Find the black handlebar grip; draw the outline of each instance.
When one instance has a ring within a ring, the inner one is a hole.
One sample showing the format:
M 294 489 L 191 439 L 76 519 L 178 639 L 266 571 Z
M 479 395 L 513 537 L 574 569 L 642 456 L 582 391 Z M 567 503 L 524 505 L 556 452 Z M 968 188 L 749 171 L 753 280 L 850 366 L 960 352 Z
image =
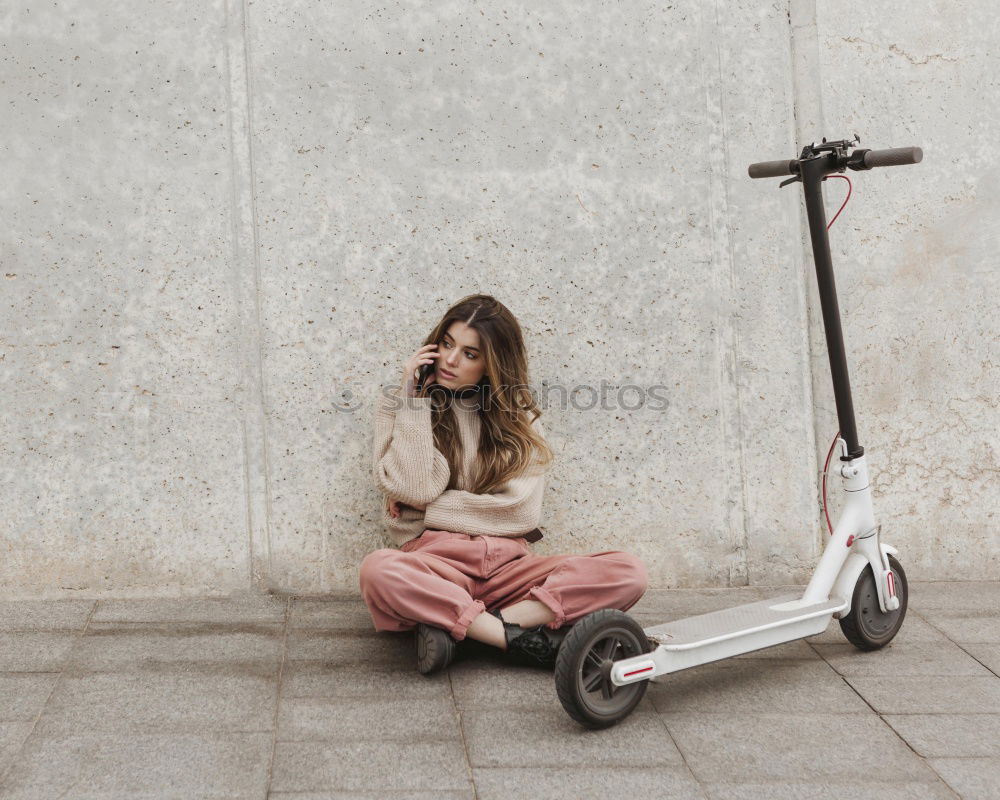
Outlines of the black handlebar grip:
M 779 161 L 759 162 L 751 164 L 748 169 L 748 173 L 751 178 L 763 178 L 776 177 L 793 174 L 792 169 L 793 160 L 779 160 Z
M 920 147 L 909 147 L 895 148 L 880 150 L 871 150 L 865 153 L 863 158 L 864 166 L 868 168 L 893 166 L 920 163 L 922 159 L 922 151 Z

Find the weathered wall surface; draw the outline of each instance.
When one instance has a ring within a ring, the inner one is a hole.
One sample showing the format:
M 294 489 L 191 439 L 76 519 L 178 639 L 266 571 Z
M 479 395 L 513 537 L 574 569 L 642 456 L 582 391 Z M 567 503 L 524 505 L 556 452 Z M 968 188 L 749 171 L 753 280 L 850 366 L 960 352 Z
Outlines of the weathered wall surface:
M 876 13 L 856 14 L 848 3 L 817 3 L 817 44 L 822 112 L 828 136 L 849 137 L 858 132 L 864 146 L 920 144 L 925 158 L 918 166 L 854 173 L 854 195 L 831 233 L 860 436 L 870 460 L 875 503 L 885 538 L 899 546 L 911 573 L 929 578 L 996 579 L 1000 573 L 1000 453 L 996 438 L 1000 423 L 1000 356 L 998 242 L 1000 195 L 996 180 L 1000 158 L 988 143 L 994 131 L 1000 22 L 990 4 L 966 4 L 959 15 L 947 2 L 924 1 L 869 9 Z M 816 426 L 824 456 L 837 427 L 817 294 L 813 285 L 811 337 Z M 829 190 L 828 209 L 840 207 L 844 181 Z M 819 138 L 812 129 L 800 139 Z
M 385 541 L 369 473 L 373 400 L 451 302 L 470 292 L 492 292 L 522 321 L 556 459 L 547 490 L 538 553 L 630 550 L 646 560 L 653 587 L 805 582 L 824 541 L 817 496 L 818 470 L 837 425 L 799 189 L 747 178 L 749 162 L 792 156 L 808 141 L 861 134 L 864 147 L 923 145 L 923 165 L 855 175 L 855 195 L 831 232 L 861 439 L 871 457 L 877 513 L 912 578 L 995 578 L 1000 552 L 997 534 L 997 374 L 994 156 L 987 146 L 998 26 L 985 2 L 960 15 L 944 4 L 901 18 L 878 6 L 862 22 L 846 3 L 704 4 L 555 5 L 225 3 L 132 4 L 126 16 L 86 4 L 8 9 L 2 19 L 6 56 L 0 95 L 7 110 L 0 317 L 0 462 L 7 512 L 0 523 L 0 597 L 356 592 L 358 563 Z M 653 385 L 663 385 L 668 407 L 654 409 Z M 609 408 L 588 408 L 605 382 Z M 838 206 L 842 181 L 830 181 L 828 205 Z M 558 388 L 577 388 L 574 403 L 560 404 Z

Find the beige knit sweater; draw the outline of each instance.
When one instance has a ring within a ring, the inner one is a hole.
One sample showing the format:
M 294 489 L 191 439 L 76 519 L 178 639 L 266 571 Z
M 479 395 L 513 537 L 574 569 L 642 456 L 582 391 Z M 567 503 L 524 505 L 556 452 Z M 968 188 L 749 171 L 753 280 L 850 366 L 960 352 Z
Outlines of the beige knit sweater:
M 434 445 L 431 422 L 431 397 L 403 397 L 400 385 L 379 391 L 374 418 L 374 453 L 373 474 L 376 485 L 386 497 L 382 502 L 382 518 L 396 547 L 422 534 L 425 529 L 454 531 L 474 535 L 523 536 L 539 525 L 544 485 L 544 468 L 534 465 L 493 493 L 479 494 L 466 491 L 479 446 L 480 425 L 479 396 L 451 398 L 451 407 L 456 416 L 463 449 L 463 465 L 457 481 L 459 488 L 446 490 L 450 475 L 447 459 Z M 387 498 L 395 498 L 405 505 L 397 518 L 389 515 Z M 533 423 L 540 435 L 545 436 L 539 419 Z

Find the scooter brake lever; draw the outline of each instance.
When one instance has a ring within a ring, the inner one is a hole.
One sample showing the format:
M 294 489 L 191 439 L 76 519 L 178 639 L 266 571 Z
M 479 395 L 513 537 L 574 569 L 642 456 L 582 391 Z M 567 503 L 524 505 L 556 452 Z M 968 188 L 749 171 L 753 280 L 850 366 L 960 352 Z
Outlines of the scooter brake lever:
M 801 178 L 800 174 L 795 176 L 784 181 L 779 184 L 779 189 L 789 184 L 796 182 L 801 182 Z

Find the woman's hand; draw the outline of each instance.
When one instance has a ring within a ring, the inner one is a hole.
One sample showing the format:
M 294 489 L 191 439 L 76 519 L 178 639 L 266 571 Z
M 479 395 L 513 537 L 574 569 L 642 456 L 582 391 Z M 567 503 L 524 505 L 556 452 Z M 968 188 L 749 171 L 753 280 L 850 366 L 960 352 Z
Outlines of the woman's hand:
M 390 515 L 394 518 L 399 517 L 402 509 L 407 508 L 417 510 L 425 510 L 426 507 L 414 506 L 403 503 L 395 498 L 387 497 L 387 509 Z
M 404 363 L 402 383 L 404 396 L 413 397 L 417 396 L 415 389 L 416 385 L 416 378 L 414 374 L 421 366 L 432 363 L 441 354 L 435 350 L 438 344 L 429 344 L 423 346 Z

